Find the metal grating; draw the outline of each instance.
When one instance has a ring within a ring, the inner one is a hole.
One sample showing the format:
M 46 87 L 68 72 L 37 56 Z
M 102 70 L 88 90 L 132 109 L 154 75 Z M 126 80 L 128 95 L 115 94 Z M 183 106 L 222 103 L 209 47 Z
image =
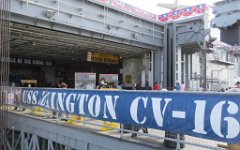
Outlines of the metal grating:
M 0 149 L 3 150 L 7 150 L 6 139 L 6 131 L 7 113 L 5 113 L 7 108 L 4 100 L 6 97 L 6 95 L 4 93 L 4 86 L 8 85 L 9 77 L 9 64 L 10 58 L 9 60 L 10 52 L 10 24 L 9 20 L 10 16 L 10 0 L 0 0 Z

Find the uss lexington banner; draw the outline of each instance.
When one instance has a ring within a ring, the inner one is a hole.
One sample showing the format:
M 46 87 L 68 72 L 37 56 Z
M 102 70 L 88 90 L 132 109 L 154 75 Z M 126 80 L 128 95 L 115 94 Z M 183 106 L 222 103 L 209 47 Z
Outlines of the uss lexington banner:
M 193 93 L 187 92 L 173 92 L 139 91 L 116 91 L 94 90 L 55 89 L 29 88 L 22 88 L 21 104 L 27 106 L 35 106 L 50 110 L 79 116 L 83 116 L 96 119 L 133 125 L 138 125 L 151 128 L 159 129 L 172 132 L 185 134 L 198 137 L 231 143 L 240 143 L 240 123 L 240 113 L 239 109 L 240 103 L 240 94 L 216 93 L 203 93 L 197 92 Z

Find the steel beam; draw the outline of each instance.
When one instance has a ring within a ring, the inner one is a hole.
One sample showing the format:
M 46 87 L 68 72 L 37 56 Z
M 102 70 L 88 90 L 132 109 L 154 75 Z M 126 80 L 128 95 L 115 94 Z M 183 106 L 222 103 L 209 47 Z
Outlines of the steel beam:
M 209 20 L 208 22 L 208 17 L 207 13 L 196 17 L 192 17 L 187 19 L 185 19 L 178 21 L 175 22 L 176 26 L 176 36 L 175 34 L 176 40 L 176 44 L 179 45 L 184 45 L 197 44 L 207 40 L 207 41 L 209 40 L 210 30 L 208 26 Z M 195 52 L 194 50 L 193 52 Z
M 102 40 L 107 40 L 122 43 L 122 39 L 129 44 L 133 42 L 142 45 L 150 45 L 159 47 L 163 47 L 163 25 L 160 23 L 153 22 L 136 17 L 130 15 L 123 12 L 117 11 L 106 6 L 102 6 L 96 3 L 93 3 L 89 1 L 85 1 L 69 0 L 68 2 L 58 1 L 58 3 L 51 1 L 38 1 L 38 2 L 30 0 L 11 0 L 11 12 L 12 16 L 11 20 L 16 22 L 21 23 L 29 24 L 41 27 L 77 34 L 79 34 L 93 38 L 105 38 Z M 94 33 L 98 33 L 104 36 L 97 37 L 93 37 Z

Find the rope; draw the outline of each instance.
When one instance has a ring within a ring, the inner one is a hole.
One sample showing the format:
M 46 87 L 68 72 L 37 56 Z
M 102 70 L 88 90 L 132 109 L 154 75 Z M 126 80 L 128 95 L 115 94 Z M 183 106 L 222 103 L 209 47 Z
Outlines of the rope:
M 5 90 L 4 87 L 5 86 L 9 85 L 9 72 L 10 52 L 10 20 L 9 22 L 10 16 L 10 0 L 0 0 L 0 149 L 3 150 L 7 150 L 7 139 L 6 135 L 7 131 L 6 127 L 7 119 L 7 111 L 3 111 L 6 110 L 7 110 L 6 101 L 5 102 L 6 96 L 4 93 Z

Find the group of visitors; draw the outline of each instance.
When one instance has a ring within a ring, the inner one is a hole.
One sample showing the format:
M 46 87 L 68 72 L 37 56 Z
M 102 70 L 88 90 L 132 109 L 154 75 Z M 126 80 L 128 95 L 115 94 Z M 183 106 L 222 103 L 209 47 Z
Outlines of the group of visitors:
M 177 81 L 175 88 L 174 86 L 174 91 L 184 91 L 185 90 L 185 86 L 183 81 L 181 84 L 178 82 Z
M 99 86 L 98 84 L 97 89 L 110 88 L 112 88 L 120 90 L 122 89 L 122 85 L 120 84 L 115 83 L 117 82 L 107 82 L 105 78 L 103 76 L 99 81 Z

